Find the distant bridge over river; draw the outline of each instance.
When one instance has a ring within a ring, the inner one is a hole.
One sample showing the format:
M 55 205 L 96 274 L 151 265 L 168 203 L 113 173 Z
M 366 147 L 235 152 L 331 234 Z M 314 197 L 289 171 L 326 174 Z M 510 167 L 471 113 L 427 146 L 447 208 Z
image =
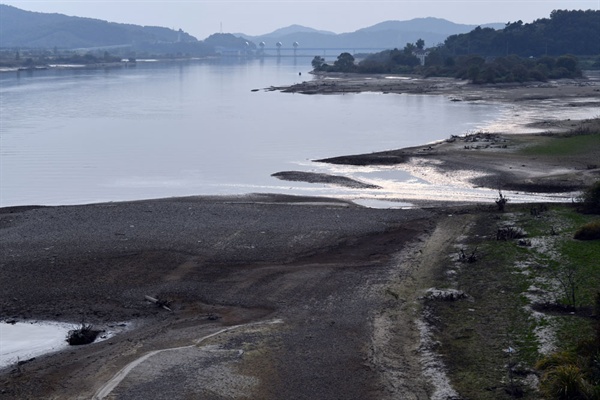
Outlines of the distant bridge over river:
M 261 56 L 269 57 L 278 56 L 287 57 L 291 56 L 304 57 L 311 57 L 318 56 L 329 57 L 334 56 L 336 57 L 343 52 L 347 52 L 354 55 L 357 54 L 373 53 L 380 52 L 384 50 L 388 50 L 388 48 L 357 47 L 353 48 L 344 47 L 330 48 L 311 47 L 311 48 L 300 47 L 296 48 L 290 47 L 283 47 L 279 48 L 275 47 L 265 47 L 264 49 L 260 49 L 255 50 L 255 55 L 260 57 Z

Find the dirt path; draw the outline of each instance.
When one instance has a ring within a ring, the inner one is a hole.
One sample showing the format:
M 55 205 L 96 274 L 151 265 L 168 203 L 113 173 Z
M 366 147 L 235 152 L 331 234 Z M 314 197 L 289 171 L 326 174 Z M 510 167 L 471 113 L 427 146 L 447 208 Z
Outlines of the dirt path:
M 416 317 L 416 326 L 420 343 L 418 355 L 422 368 L 422 374 L 432 387 L 428 398 L 432 400 L 438 400 L 455 399 L 460 397 L 452 386 L 447 374 L 447 367 L 438 352 L 439 343 L 434 339 L 430 322 L 431 316 L 423 306 L 423 300 L 428 290 L 432 289 L 430 285 L 434 282 L 444 281 L 450 285 L 453 277 L 447 276 L 440 277 L 441 271 L 445 271 L 444 267 L 453 254 L 457 253 L 457 248 L 461 242 L 469 233 L 477 217 L 476 213 L 472 214 L 468 213 L 448 214 L 440 219 L 436 229 L 419 254 L 418 261 L 419 268 L 414 275 L 415 286 L 410 291 L 419 311 Z
M 250 327 L 273 324 L 283 323 L 283 320 L 267 320 L 269 321 L 264 321 L 245 324 L 224 328 L 218 331 L 202 337 L 196 340 L 194 344 L 190 345 L 151 351 L 143 356 L 129 363 L 99 389 L 93 397 L 94 400 L 101 400 L 107 397 L 122 381 L 126 379 L 128 375 L 134 368 L 161 353 L 188 349 L 199 346 L 200 344 L 209 339 L 225 333 Z M 161 362 L 156 360 L 152 362 Z
M 430 339 L 427 332 L 427 324 L 424 320 L 422 304 L 422 298 L 439 270 L 439 266 L 445 262 L 448 254 L 454 252 L 456 244 L 467 233 L 476 216 L 462 210 L 450 209 L 445 213 L 441 214 L 433 232 L 423 236 L 402 251 L 396 254 L 392 262 L 395 266 L 390 272 L 389 281 L 381 287 L 373 288 L 384 293 L 387 300 L 384 307 L 377 312 L 373 320 L 373 333 L 371 341 L 371 362 L 381 374 L 382 383 L 386 389 L 384 399 L 397 399 L 424 400 L 453 398 L 454 392 L 445 373 L 444 365 L 435 351 L 435 345 Z M 461 214 L 452 214 L 459 210 Z

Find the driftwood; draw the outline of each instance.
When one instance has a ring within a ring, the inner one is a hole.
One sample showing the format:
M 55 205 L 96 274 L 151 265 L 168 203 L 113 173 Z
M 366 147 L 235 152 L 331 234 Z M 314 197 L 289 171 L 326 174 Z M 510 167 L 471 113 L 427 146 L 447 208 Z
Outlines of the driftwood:
M 155 304 L 159 307 L 161 307 L 168 311 L 172 312 L 172 309 L 169 308 L 169 302 L 165 300 L 161 300 L 147 295 L 145 295 L 145 299 Z
M 100 331 L 92 328 L 94 327 L 90 324 L 86 324 L 82 322 L 81 326 L 79 328 L 68 331 L 67 337 L 66 341 L 67 341 L 69 345 L 83 345 L 93 343 L 97 337 L 100 333 Z

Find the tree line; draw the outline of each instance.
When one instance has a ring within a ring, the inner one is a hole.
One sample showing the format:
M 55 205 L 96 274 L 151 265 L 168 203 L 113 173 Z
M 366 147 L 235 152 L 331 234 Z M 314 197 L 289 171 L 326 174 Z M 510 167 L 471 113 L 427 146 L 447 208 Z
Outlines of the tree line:
M 583 76 L 578 58 L 572 55 L 564 55 L 557 57 L 523 58 L 516 55 L 487 59 L 478 55 L 452 56 L 445 56 L 434 50 L 426 57 L 424 66 L 420 65 L 419 59 L 407 47 L 402 50 L 388 50 L 372 55 L 357 63 L 352 55 L 348 53 L 342 53 L 332 65 L 327 64 L 323 58 L 318 56 L 313 59 L 312 64 L 315 71 L 328 72 L 335 72 L 411 74 L 420 74 L 426 77 L 439 76 L 453 77 L 461 79 L 467 79 L 474 83 L 505 83 L 514 82 L 545 81 L 549 79 L 576 78 Z
M 452 35 L 447 38 L 443 45 L 445 51 L 454 56 L 458 55 L 477 54 L 485 56 L 505 56 L 513 54 L 523 57 L 557 56 L 565 54 L 573 54 L 579 56 L 600 54 L 600 11 L 589 10 L 585 11 L 579 10 L 554 10 L 548 18 L 538 19 L 531 23 L 525 24 L 521 21 L 507 23 L 504 29 L 500 30 L 479 27 L 466 34 Z
M 539 19 L 530 24 L 524 24 L 520 21 L 507 24 L 503 31 L 479 27 L 466 34 L 449 36 L 443 44 L 424 50 L 425 43 L 420 39 L 415 43 L 409 43 L 402 49 L 387 50 L 367 56 L 357 64 L 350 53 L 342 53 L 333 64 L 327 64 L 323 58 L 318 56 L 313 59 L 312 64 L 315 71 L 331 72 L 384 73 L 403 73 L 420 74 L 426 76 L 447 76 L 470 80 L 475 83 L 492 83 L 538 81 L 563 78 L 576 78 L 581 76 L 581 68 L 578 56 L 596 56 L 595 62 L 590 62 L 588 67 L 600 69 L 600 11 L 555 11 L 551 13 L 550 19 Z M 422 66 L 417 54 L 426 53 L 424 65 Z

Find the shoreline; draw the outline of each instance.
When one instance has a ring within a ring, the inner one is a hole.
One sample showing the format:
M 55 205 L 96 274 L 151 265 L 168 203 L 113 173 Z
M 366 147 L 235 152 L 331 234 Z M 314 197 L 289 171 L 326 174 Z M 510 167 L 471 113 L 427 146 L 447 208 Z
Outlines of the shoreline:
M 440 176 L 452 174 L 453 178 L 478 187 L 532 193 L 562 193 L 578 191 L 589 186 L 600 178 L 600 138 L 599 134 L 569 133 L 575 131 L 600 130 L 600 119 L 580 121 L 569 121 L 568 126 L 563 129 L 539 134 L 501 134 L 477 133 L 459 137 L 452 137 L 440 142 L 428 145 L 381 152 L 336 157 L 314 161 L 334 164 L 360 166 L 384 165 L 405 166 L 418 176 L 427 176 L 419 173 L 419 169 L 428 170 Z M 566 146 L 575 141 L 587 141 L 582 145 L 590 147 L 578 149 L 577 153 L 566 151 L 562 154 L 544 154 L 546 148 L 562 145 Z
M 49 64 L 29 66 L 22 66 L 0 67 L 0 73 L 23 72 L 31 72 L 49 70 L 75 70 L 98 69 L 121 68 L 134 68 L 137 63 L 143 64 L 148 63 L 174 63 L 178 62 L 183 63 L 187 62 L 202 61 L 218 59 L 220 57 L 212 56 L 207 56 L 203 57 L 177 58 L 140 59 L 133 61 L 125 61 L 107 62 L 87 64 Z
M 517 128 L 517 132 L 479 132 L 462 136 L 453 136 L 434 143 L 405 148 L 370 153 L 340 156 L 314 160 L 322 163 L 355 166 L 388 166 L 401 168 L 420 178 L 443 181 L 445 175 L 451 174 L 453 179 L 475 187 L 536 193 L 562 193 L 578 191 L 594 182 L 599 177 L 598 164 L 600 151 L 589 151 L 584 154 L 568 154 L 556 157 L 541 154 L 532 156 L 526 149 L 547 145 L 550 138 L 559 138 L 573 131 L 598 131 L 599 117 L 595 115 L 589 120 L 553 119 L 539 120 Z M 555 109 L 574 109 L 582 107 L 600 106 L 600 74 L 595 71 L 583 79 L 509 84 L 477 85 L 450 78 L 432 78 L 404 77 L 400 80 L 385 74 L 370 75 L 334 73 L 330 74 L 320 74 L 317 79 L 285 87 L 272 87 L 267 90 L 277 90 L 285 93 L 316 94 L 336 94 L 369 92 L 441 95 L 447 97 L 452 101 L 495 102 L 514 104 L 552 102 Z M 343 176 L 321 174 L 320 179 L 334 184 L 341 179 L 350 179 Z M 303 180 L 299 171 L 286 171 L 287 176 L 294 176 L 294 180 Z M 521 133 L 535 128 L 541 133 Z M 597 149 L 600 145 L 593 140 L 589 145 Z M 306 177 L 304 181 L 308 182 L 315 177 Z
M 453 101 L 498 101 L 507 102 L 540 101 L 551 99 L 563 99 L 561 100 L 588 98 L 593 99 L 593 105 L 600 103 L 600 71 L 585 71 L 583 79 L 570 79 L 550 80 L 546 82 L 536 82 L 493 84 L 473 84 L 466 81 L 453 78 L 441 77 L 434 77 L 424 78 L 413 76 L 400 76 L 389 74 L 328 73 L 315 75 L 313 80 L 287 86 L 273 86 L 262 90 L 268 91 L 279 91 L 285 93 L 297 93 L 310 95 L 319 94 L 335 94 L 373 92 L 388 94 L 426 94 L 447 96 Z

